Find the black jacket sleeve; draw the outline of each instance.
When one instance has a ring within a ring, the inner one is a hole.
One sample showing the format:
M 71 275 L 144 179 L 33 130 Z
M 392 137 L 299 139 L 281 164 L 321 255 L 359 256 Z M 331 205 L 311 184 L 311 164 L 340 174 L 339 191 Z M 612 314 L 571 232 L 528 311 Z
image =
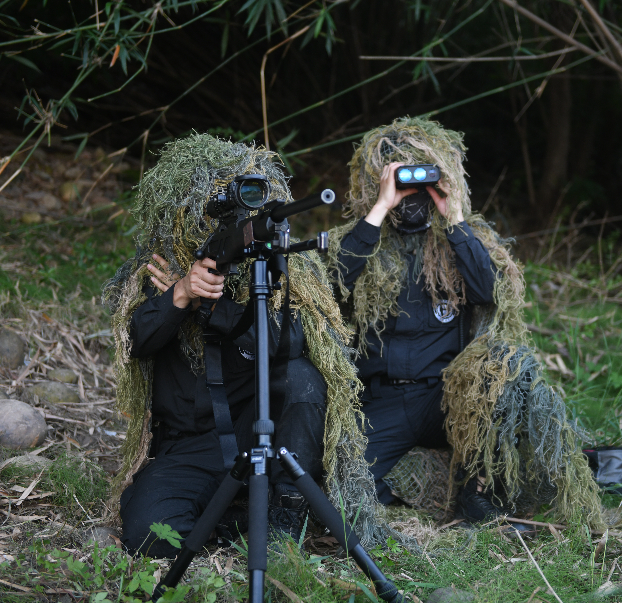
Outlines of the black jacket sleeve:
M 191 305 L 184 309 L 178 308 L 173 304 L 174 287 L 169 288 L 163 295 L 156 295 L 156 289 L 148 284 L 143 290 L 147 296 L 147 300 L 134 311 L 131 322 L 131 334 L 132 344 L 131 355 L 137 358 L 154 355 L 172 340 L 177 334 L 179 327 L 189 314 Z
M 367 262 L 367 258 L 372 254 L 375 246 L 379 240 L 380 236 L 380 227 L 374 226 L 366 222 L 363 217 L 343 239 L 341 245 L 341 251 L 338 257 L 338 269 L 341 274 L 344 284 L 349 291 L 353 291 L 356 280 L 363 270 Z
M 464 279 L 466 287 L 466 296 L 468 301 L 473 304 L 488 304 L 494 301 L 493 293 L 497 269 L 491 259 L 488 251 L 476 237 L 466 222 L 461 222 L 453 227 L 453 232 L 446 231 L 447 238 L 455 254 L 457 268 Z
M 474 304 L 488 304 L 494 301 L 493 294 L 495 279 L 497 270 L 487 250 L 474 234 L 466 222 L 461 222 L 453 228 L 453 232 L 446 231 L 447 239 L 455 253 L 457 269 L 465 280 L 467 301 Z M 372 225 L 361 219 L 349 233 L 342 240 L 341 251 L 338 257 L 339 264 L 338 269 L 348 290 L 353 291 L 356 280 L 363 270 L 380 237 L 380 228 Z

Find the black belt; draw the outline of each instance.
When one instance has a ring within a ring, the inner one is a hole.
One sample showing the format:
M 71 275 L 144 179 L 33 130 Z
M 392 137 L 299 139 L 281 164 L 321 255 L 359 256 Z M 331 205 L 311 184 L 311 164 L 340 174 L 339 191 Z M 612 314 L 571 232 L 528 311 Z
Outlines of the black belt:
M 374 398 L 381 398 L 382 396 L 379 387 L 383 385 L 397 386 L 420 383 L 425 384 L 429 387 L 436 385 L 440 381 L 440 377 L 432 377 L 417 379 L 392 379 L 385 375 L 374 375 L 366 385 L 370 390 Z

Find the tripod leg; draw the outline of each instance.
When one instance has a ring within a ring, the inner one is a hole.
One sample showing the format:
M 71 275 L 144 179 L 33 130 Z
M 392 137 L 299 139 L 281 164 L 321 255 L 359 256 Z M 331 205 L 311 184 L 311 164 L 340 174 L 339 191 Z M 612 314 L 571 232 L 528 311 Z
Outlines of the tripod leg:
M 318 516 L 328 528 L 339 543 L 357 563 L 361 569 L 373 582 L 379 597 L 390 603 L 405 603 L 405 598 L 398 591 L 396 586 L 387 579 L 362 547 L 358 538 L 314 481 L 302 468 L 286 448 L 279 448 L 279 459 L 285 470 L 294 481 L 294 485 L 298 488 Z
M 260 603 L 264 601 L 264 580 L 267 567 L 268 497 L 268 484 L 269 480 L 266 474 L 252 475 L 249 479 L 249 520 L 248 543 L 249 597 L 249 603 Z
M 235 465 L 227 475 L 185 541 L 180 552 L 166 575 L 155 588 L 151 600 L 155 602 L 162 597 L 166 587 L 176 586 L 196 554 L 200 552 L 212 533 L 218 522 L 230 505 L 248 474 L 250 470 L 249 453 L 243 453 L 238 458 Z

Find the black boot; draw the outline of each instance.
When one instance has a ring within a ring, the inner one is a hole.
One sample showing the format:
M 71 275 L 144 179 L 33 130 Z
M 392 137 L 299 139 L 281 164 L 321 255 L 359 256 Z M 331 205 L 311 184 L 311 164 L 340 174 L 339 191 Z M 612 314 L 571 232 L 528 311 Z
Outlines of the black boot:
M 248 509 L 235 504 L 229 507 L 216 526 L 215 531 L 217 536 L 222 539 L 233 543 L 238 537 L 248 531 L 249 518 L 248 517 Z
M 269 533 L 271 538 L 274 540 L 282 539 L 283 536 L 290 536 L 297 544 L 301 536 L 301 526 L 308 507 L 308 503 L 299 491 L 292 485 L 284 483 L 277 483 L 274 488 L 274 494 L 268 508 Z
M 494 520 L 498 517 L 511 515 L 511 511 L 505 508 L 499 498 L 493 495 L 492 491 L 483 487 L 478 492 L 478 476 L 472 478 L 460 487 L 456 502 L 455 519 L 465 519 L 471 523 L 480 523 Z M 515 531 L 519 532 L 523 535 L 530 535 L 534 533 L 533 529 L 525 524 L 512 522 L 509 527 L 511 533 Z

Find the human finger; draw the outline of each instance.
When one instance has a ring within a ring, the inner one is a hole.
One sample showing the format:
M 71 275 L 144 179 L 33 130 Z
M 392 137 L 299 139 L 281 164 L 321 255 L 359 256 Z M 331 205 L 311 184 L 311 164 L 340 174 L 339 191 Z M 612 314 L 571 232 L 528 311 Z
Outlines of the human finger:
M 170 285 L 176 282 L 177 278 L 174 278 L 174 276 L 167 272 L 160 270 L 153 265 L 148 263 L 147 267 L 150 272 L 161 281 Z
M 212 299 L 217 299 L 221 297 L 223 293 L 222 286 L 214 285 L 210 285 L 203 282 L 197 282 L 193 288 L 193 292 L 199 297 L 207 298 Z
M 170 285 L 162 282 L 157 278 L 153 276 L 149 278 L 155 287 L 163 292 L 167 292 L 170 287 Z
M 169 262 L 162 257 L 155 253 L 151 257 L 165 270 L 167 270 L 169 266 Z
M 449 182 L 445 182 L 442 178 L 438 181 L 438 185 L 441 190 L 445 193 L 448 197 L 451 191 L 451 186 Z
M 195 271 L 196 275 L 203 281 L 211 285 L 222 285 L 224 282 L 224 276 L 219 274 L 215 274 L 202 266 L 199 266 Z
M 442 197 L 441 197 L 436 189 L 432 186 L 427 185 L 426 188 L 427 192 L 429 193 L 436 205 L 437 205 L 442 201 L 446 199 Z

